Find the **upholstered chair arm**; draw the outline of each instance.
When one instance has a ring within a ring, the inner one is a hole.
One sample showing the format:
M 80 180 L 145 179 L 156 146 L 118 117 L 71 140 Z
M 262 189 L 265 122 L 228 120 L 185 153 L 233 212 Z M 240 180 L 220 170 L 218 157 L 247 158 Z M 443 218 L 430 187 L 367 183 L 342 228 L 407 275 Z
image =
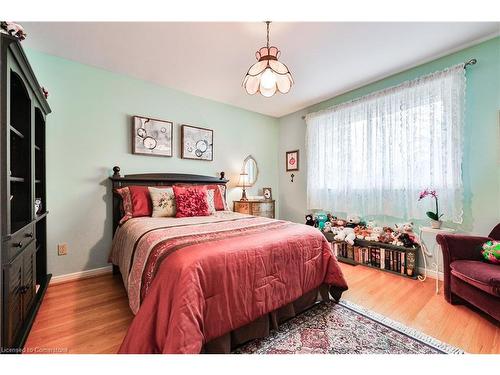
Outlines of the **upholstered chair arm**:
M 456 260 L 481 260 L 482 258 L 480 251 L 480 246 L 491 238 L 486 237 L 451 234 L 437 234 L 436 240 L 441 247 L 443 252 L 443 257 L 447 256 L 450 263 Z
M 486 237 L 451 234 L 438 234 L 436 238 L 437 243 L 441 246 L 443 257 L 444 294 L 445 298 L 448 302 L 452 302 L 451 288 L 450 287 L 451 276 L 450 263 L 456 260 L 481 260 L 480 246 L 490 238 Z

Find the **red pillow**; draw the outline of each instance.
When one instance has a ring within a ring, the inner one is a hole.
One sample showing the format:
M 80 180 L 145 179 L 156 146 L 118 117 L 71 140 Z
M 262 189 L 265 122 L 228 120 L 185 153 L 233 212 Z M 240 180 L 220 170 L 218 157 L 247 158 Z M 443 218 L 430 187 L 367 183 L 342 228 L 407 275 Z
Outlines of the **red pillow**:
M 152 203 L 148 187 L 146 186 L 129 186 L 131 197 L 133 209 L 133 217 L 148 216 L 152 216 Z
M 207 187 L 204 185 L 183 186 L 175 185 L 173 187 L 176 203 L 176 217 L 206 216 L 210 216 L 207 195 Z
M 213 189 L 215 191 L 214 196 L 214 201 L 215 209 L 218 211 L 227 209 L 227 205 L 225 201 L 224 193 L 225 191 L 225 186 L 223 185 L 215 184 L 213 185 L 206 185 L 208 190 L 209 189 Z
M 124 223 L 132 217 L 152 216 L 152 204 L 148 188 L 145 186 L 130 186 L 127 187 L 116 189 L 116 192 L 121 196 L 122 200 L 122 208 L 123 216 L 120 221 L 120 225 Z
M 214 206 L 216 211 L 227 210 L 228 210 L 227 201 L 226 203 L 225 196 L 225 191 L 226 187 L 227 186 L 218 184 L 208 185 L 203 185 L 183 184 L 176 184 L 176 186 L 188 187 L 197 186 L 204 186 L 209 190 L 214 190 Z

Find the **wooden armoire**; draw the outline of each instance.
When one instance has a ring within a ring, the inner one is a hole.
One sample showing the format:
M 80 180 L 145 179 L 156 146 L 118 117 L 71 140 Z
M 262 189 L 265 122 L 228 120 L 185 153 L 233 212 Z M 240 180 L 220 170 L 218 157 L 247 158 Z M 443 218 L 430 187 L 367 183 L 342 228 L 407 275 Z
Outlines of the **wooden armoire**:
M 0 251 L 1 269 L 0 350 L 6 353 L 21 352 L 51 277 L 47 272 L 47 217 L 45 155 L 45 130 L 46 117 L 51 111 L 19 41 L 10 35 L 0 34 L 0 119 L 1 123 L 0 142 L 0 218 L 1 244 Z M 35 210 L 35 199 L 41 199 L 42 209 Z

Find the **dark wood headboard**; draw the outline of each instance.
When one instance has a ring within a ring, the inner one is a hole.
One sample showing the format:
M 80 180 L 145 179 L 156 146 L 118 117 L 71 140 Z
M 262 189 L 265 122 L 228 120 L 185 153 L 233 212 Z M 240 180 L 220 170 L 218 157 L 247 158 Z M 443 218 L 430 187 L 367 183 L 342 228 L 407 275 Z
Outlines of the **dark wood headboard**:
M 201 184 L 216 184 L 225 185 L 229 180 L 225 179 L 225 173 L 221 172 L 219 177 L 208 176 L 188 174 L 168 173 L 156 173 L 136 174 L 121 176 L 120 173 L 120 167 L 116 166 L 112 168 L 114 173 L 110 178 L 112 182 L 112 189 L 113 203 L 112 207 L 113 215 L 113 235 L 118 226 L 121 216 L 120 207 L 121 199 L 118 194 L 114 193 L 116 188 L 134 185 L 159 186 L 171 186 L 178 183 Z

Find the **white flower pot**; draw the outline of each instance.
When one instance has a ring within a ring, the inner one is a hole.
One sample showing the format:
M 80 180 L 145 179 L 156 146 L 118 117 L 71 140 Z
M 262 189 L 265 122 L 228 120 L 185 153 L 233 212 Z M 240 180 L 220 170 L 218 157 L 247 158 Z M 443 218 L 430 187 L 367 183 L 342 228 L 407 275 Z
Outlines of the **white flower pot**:
M 431 220 L 431 227 L 434 229 L 440 229 L 442 224 L 442 221 L 440 220 Z

